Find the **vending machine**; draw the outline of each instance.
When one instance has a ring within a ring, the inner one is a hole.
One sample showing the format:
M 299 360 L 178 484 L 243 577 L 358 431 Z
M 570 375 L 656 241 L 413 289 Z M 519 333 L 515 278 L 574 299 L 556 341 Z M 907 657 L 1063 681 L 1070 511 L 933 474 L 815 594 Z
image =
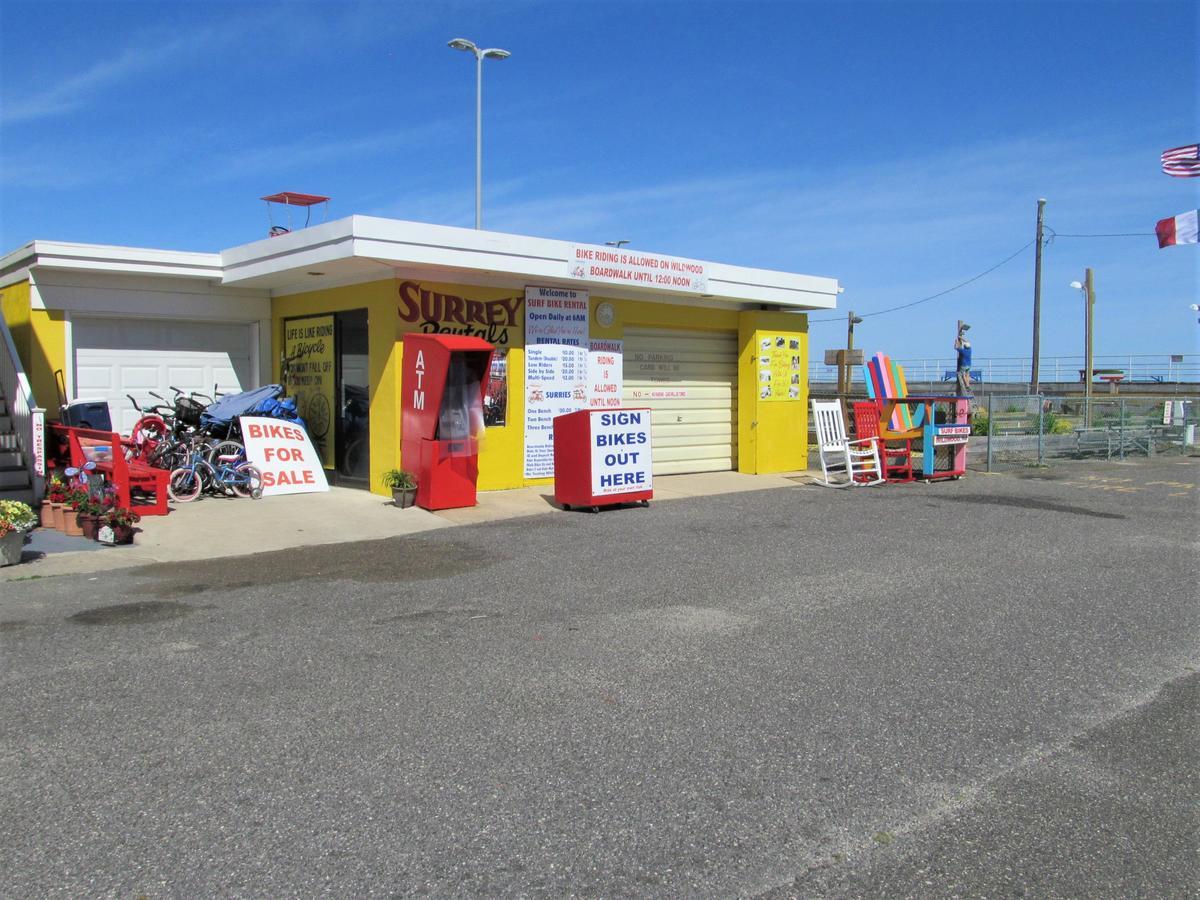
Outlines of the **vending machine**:
M 638 502 L 645 506 L 652 497 L 651 411 L 645 408 L 585 409 L 556 417 L 553 422 L 555 498 L 565 509 L 589 508 L 596 513 L 601 506 Z
M 401 449 L 402 467 L 413 473 L 417 481 L 416 505 L 429 510 L 475 506 L 479 444 L 484 429 L 483 388 L 487 381 L 493 348 L 488 342 L 474 337 L 434 334 L 406 334 L 403 339 Z

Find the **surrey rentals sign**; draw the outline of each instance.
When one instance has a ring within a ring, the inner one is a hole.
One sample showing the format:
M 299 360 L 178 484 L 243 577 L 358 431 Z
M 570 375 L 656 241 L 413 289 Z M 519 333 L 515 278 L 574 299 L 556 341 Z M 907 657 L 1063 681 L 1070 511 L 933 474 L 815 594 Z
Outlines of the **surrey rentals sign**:
M 588 245 L 573 245 L 568 263 L 569 276 L 583 280 L 685 292 L 708 293 L 708 272 L 703 262 L 626 249 Z

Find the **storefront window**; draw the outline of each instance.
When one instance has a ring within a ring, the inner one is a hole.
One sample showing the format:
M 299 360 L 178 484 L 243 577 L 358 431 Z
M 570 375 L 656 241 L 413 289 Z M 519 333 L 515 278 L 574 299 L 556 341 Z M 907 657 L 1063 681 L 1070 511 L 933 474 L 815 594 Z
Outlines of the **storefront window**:
M 490 370 L 483 401 L 485 426 L 501 426 L 506 424 L 507 412 L 507 349 L 496 348 L 493 352 Z

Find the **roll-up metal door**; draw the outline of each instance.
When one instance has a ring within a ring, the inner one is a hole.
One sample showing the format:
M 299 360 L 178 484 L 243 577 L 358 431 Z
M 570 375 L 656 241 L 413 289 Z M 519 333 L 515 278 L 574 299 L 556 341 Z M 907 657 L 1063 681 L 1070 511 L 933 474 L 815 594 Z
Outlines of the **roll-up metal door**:
M 625 328 L 624 341 L 624 379 L 623 400 L 626 405 L 652 409 L 652 446 L 653 474 L 660 475 L 729 470 L 737 466 L 737 335 L 731 332 Z

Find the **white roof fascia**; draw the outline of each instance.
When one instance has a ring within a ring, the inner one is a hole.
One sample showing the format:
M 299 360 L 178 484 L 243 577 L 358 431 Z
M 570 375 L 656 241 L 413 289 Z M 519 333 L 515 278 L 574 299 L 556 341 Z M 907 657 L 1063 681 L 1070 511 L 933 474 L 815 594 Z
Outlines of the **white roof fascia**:
M 286 273 L 290 271 L 306 269 L 336 260 L 353 258 L 353 228 L 355 220 L 362 217 L 353 216 L 227 249 L 220 254 L 223 271 L 223 282 L 227 285 L 234 285 L 241 281 Z
M 0 259 L 0 277 L 14 267 L 32 269 L 37 267 L 200 278 L 219 281 L 221 277 L 221 258 L 219 254 L 47 241 L 38 240 L 26 245 Z
M 29 265 L 15 267 L 8 270 L 0 269 L 0 288 L 4 288 L 27 280 L 31 280 L 31 271 Z
M 337 221 L 222 251 L 226 286 L 257 279 L 281 286 L 299 270 L 313 269 L 337 260 L 364 258 L 392 265 L 497 273 L 541 283 L 550 282 L 616 297 L 688 296 L 746 303 L 758 303 L 802 309 L 835 309 L 838 285 L 837 279 L 704 262 L 709 287 L 704 294 L 644 286 L 632 287 L 608 282 L 574 278 L 567 273 L 573 247 L 583 245 L 565 241 L 354 215 Z

